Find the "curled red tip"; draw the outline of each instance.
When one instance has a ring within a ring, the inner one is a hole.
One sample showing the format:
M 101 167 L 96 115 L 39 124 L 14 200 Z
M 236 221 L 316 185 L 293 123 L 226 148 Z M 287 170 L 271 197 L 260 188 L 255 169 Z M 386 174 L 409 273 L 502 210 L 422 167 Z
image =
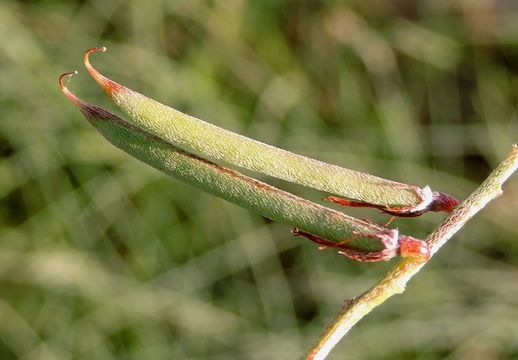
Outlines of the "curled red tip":
M 85 66 L 90 74 L 98 83 L 102 88 L 108 96 L 113 97 L 113 93 L 121 89 L 122 87 L 121 85 L 107 78 L 94 68 L 91 63 L 89 57 L 92 53 L 97 52 L 104 52 L 108 49 L 105 47 L 96 47 L 94 48 L 88 49 L 85 53 L 83 58 Z
M 78 71 L 76 70 L 73 71 L 64 73 L 60 75 L 58 80 L 60 88 L 62 91 L 67 89 L 66 85 L 64 84 L 65 78 L 71 77 L 72 76 L 78 74 Z
M 59 86 L 64 95 L 73 103 L 75 104 L 89 121 L 102 121 L 107 120 L 121 122 L 123 121 L 115 115 L 101 108 L 88 103 L 79 98 L 70 91 L 67 87 L 65 83 L 66 79 L 78 73 L 77 71 L 72 71 L 61 74 L 58 79 Z
M 70 77 L 78 73 L 76 69 L 75 71 L 69 72 L 64 73 L 60 75 L 58 80 L 59 86 L 61 90 L 68 99 L 78 105 L 83 103 L 83 101 L 75 96 L 72 92 L 70 92 L 65 84 L 65 79 Z

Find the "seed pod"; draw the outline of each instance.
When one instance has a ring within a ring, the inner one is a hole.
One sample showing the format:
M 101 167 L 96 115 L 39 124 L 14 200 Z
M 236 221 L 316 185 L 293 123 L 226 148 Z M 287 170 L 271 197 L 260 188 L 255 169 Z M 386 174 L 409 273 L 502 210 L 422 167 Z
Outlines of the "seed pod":
M 243 136 L 221 128 L 171 108 L 117 83 L 101 74 L 91 65 L 89 57 L 91 53 L 100 51 L 104 52 L 106 47 L 89 49 L 84 56 L 85 67 L 109 97 L 130 117 L 128 121 L 149 133 L 159 137 L 177 147 L 206 158 L 217 159 L 236 166 L 344 197 L 354 201 L 390 210 L 391 214 L 397 215 L 402 212 L 408 216 L 414 212 L 419 215 L 426 211 L 447 211 L 452 210 L 442 205 L 440 193 L 432 192 L 428 186 L 421 188 L 416 186 L 395 182 L 305 157 Z
M 87 103 L 74 95 L 64 84 L 64 79 L 74 73 L 64 73 L 59 79 L 60 89 L 81 111 L 92 125 L 111 143 L 129 154 L 167 174 L 184 181 L 202 190 L 253 211 L 274 221 L 296 227 L 307 233 L 315 234 L 329 240 L 338 241 L 353 237 L 359 238 L 348 243 L 347 248 L 339 247 L 340 252 L 349 249 L 358 255 L 354 259 L 362 260 L 362 254 L 369 261 L 387 260 L 400 254 L 400 239 L 407 239 L 396 230 L 390 230 L 370 222 L 358 219 L 311 202 L 230 169 L 220 166 L 179 149 L 158 137 L 144 131 L 138 127 L 99 107 Z M 417 250 L 403 253 L 407 256 L 421 256 L 424 255 Z M 426 243 L 421 241 L 422 246 L 426 248 Z M 376 256 L 380 252 L 384 256 Z

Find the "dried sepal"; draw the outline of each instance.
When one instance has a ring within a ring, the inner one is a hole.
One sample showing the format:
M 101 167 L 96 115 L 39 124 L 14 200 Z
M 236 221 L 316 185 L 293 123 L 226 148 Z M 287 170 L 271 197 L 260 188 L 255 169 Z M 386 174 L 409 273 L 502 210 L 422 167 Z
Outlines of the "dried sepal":
M 459 200 L 445 193 L 431 190 L 429 186 L 426 186 L 416 192 L 419 196 L 421 200 L 417 205 L 413 205 L 398 207 L 393 207 L 385 205 L 377 205 L 369 203 L 353 201 L 334 196 L 328 196 L 324 199 L 344 206 L 355 207 L 365 207 L 376 208 L 389 215 L 401 217 L 417 217 L 429 211 L 438 212 L 442 211 L 450 213 L 459 203 Z

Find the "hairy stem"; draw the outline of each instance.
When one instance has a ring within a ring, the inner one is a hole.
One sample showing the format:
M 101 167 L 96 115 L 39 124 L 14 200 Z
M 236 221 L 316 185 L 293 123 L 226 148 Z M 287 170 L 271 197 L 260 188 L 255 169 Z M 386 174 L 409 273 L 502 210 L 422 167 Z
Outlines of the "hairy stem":
M 329 326 L 319 338 L 307 354 L 307 359 L 325 359 L 330 352 L 343 336 L 359 321 L 372 310 L 393 295 L 402 293 L 409 280 L 421 270 L 425 263 L 414 258 L 406 258 L 401 261 L 387 276 L 376 285 L 358 297 L 348 301 L 335 317 Z M 492 200 L 502 194 L 502 184 L 518 169 L 518 145 L 513 145 L 513 149 L 509 155 L 468 198 L 459 205 L 427 239 L 433 256 L 442 246 L 478 212 L 482 209 Z

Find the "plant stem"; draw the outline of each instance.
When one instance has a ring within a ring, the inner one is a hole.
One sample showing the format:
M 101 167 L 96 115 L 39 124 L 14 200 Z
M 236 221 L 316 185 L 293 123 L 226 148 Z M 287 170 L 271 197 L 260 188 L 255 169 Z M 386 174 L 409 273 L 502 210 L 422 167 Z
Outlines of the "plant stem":
M 325 359 L 330 352 L 343 336 L 359 321 L 372 310 L 393 295 L 403 293 L 408 282 L 413 276 L 417 274 L 426 263 L 414 258 L 406 258 L 401 261 L 382 281 L 358 297 L 347 301 L 344 306 L 335 317 L 329 326 L 319 338 L 307 354 L 307 359 Z M 518 145 L 513 145 L 513 149 L 509 155 L 468 198 L 459 205 L 427 239 L 432 255 L 441 247 L 478 212 L 486 206 L 489 202 L 502 194 L 502 184 L 518 169 Z

